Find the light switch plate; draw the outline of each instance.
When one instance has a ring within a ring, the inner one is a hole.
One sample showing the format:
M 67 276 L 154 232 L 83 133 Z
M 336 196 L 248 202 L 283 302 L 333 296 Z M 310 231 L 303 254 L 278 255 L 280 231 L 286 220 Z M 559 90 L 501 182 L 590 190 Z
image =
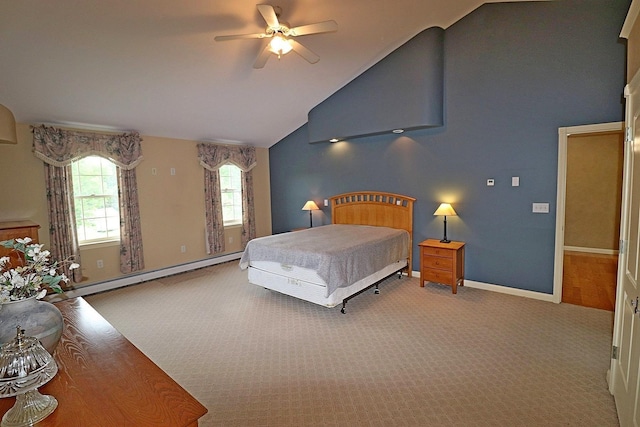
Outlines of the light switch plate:
M 519 186 L 520 182 L 519 184 L 519 177 L 515 176 L 513 177 L 512 178 L 512 186 L 516 187 Z

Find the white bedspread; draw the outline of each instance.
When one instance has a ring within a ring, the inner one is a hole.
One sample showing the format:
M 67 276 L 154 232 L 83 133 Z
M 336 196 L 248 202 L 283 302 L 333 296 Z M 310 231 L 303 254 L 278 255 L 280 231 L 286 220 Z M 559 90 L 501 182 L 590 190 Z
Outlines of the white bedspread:
M 240 268 L 246 269 L 252 260 L 261 261 L 274 261 L 286 265 L 293 265 L 316 270 L 318 274 L 327 284 L 327 298 L 339 287 L 352 284 L 392 263 L 408 258 L 409 233 L 404 230 L 375 226 L 334 224 L 253 239 L 248 244 L 240 260 Z

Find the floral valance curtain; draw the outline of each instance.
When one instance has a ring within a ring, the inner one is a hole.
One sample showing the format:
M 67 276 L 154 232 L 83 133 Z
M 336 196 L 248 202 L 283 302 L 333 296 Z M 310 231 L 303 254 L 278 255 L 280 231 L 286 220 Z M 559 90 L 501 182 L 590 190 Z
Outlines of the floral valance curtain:
M 54 259 L 65 259 L 72 257 L 80 264 L 80 254 L 75 225 L 75 214 L 71 170 L 70 163 L 88 155 L 98 155 L 109 159 L 118 165 L 120 221 L 120 248 L 121 272 L 125 274 L 144 269 L 143 251 L 135 167 L 142 161 L 141 146 L 141 138 L 137 132 L 121 134 L 103 134 L 66 130 L 42 125 L 32 128 L 33 136 L 33 149 L 35 156 L 45 161 L 45 171 L 50 229 L 51 252 Z M 75 275 L 74 280 L 80 280 Z
M 115 163 L 119 167 L 125 170 L 132 170 L 142 161 L 141 144 L 141 138 L 137 132 L 133 132 L 121 134 L 101 134 L 68 130 L 42 125 L 37 127 L 32 127 L 34 137 L 33 144 L 33 150 L 36 157 L 51 165 L 59 167 L 68 166 L 72 162 L 88 155 L 99 155 L 107 158 Z
M 243 209 L 242 242 L 243 249 L 249 241 L 255 237 L 255 215 L 253 189 L 252 170 L 257 164 L 255 147 L 200 143 L 198 147 L 198 156 L 201 164 L 205 169 L 205 212 L 207 243 L 210 253 L 219 253 L 225 251 L 224 236 L 224 223 L 222 213 L 221 195 L 219 169 L 223 165 L 231 163 L 240 168 L 242 172 L 242 197 Z
M 222 166 L 230 163 L 235 165 L 240 168 L 243 172 L 247 172 L 257 165 L 255 147 L 249 146 L 241 146 L 201 143 L 198 146 L 198 156 L 200 160 L 200 164 L 206 169 L 212 171 L 216 171 Z

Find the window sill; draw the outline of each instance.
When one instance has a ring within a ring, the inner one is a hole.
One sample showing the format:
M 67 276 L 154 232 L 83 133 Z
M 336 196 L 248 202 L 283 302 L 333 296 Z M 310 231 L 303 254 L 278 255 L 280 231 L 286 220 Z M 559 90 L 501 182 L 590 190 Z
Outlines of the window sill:
M 236 224 L 224 225 L 224 229 L 242 228 L 242 224 L 240 223 L 238 224 Z
M 97 249 L 107 247 L 119 246 L 120 242 L 119 238 L 118 240 L 111 240 L 107 241 L 93 242 L 83 243 L 79 244 L 80 249 Z

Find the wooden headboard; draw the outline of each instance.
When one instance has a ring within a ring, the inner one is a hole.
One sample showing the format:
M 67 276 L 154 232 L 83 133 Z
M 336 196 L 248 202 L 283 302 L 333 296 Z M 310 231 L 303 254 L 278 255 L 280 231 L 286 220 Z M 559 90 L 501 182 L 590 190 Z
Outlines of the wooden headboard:
M 332 224 L 350 224 L 380 226 L 407 230 L 409 234 L 409 255 L 407 273 L 411 277 L 413 246 L 412 242 L 413 230 L 413 205 L 416 199 L 411 197 L 392 193 L 369 191 L 361 191 L 342 194 L 330 197 Z

